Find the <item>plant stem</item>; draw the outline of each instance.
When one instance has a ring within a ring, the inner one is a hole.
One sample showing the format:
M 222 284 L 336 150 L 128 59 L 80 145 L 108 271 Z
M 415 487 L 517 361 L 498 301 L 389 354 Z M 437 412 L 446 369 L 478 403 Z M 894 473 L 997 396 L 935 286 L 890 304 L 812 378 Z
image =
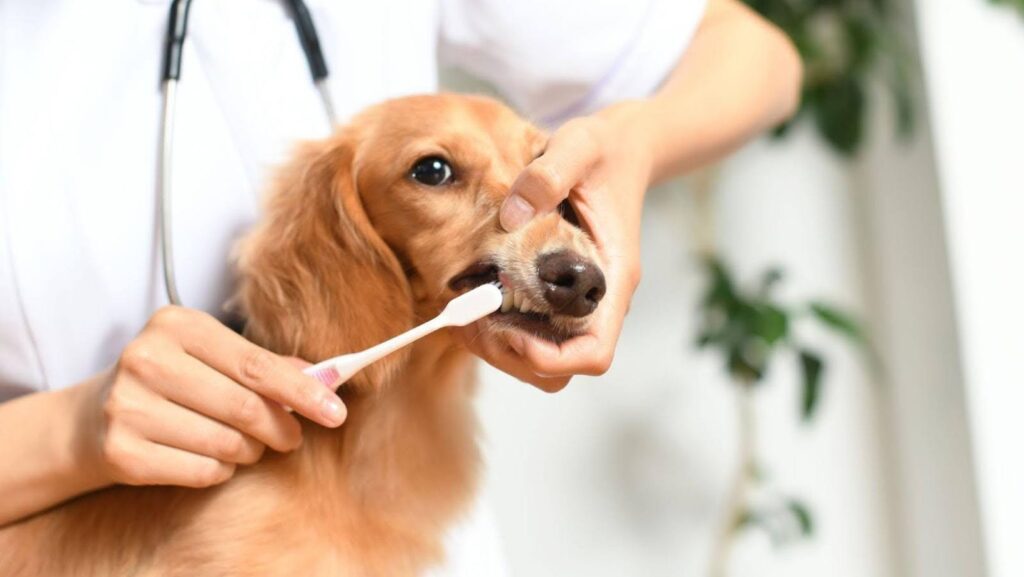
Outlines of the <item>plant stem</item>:
M 692 182 L 692 191 L 695 202 L 695 213 L 697 217 L 693 222 L 693 229 L 695 233 L 695 246 L 697 254 L 702 257 L 709 257 L 715 254 L 715 216 L 712 196 L 717 184 L 719 170 L 717 165 L 711 165 L 699 170 L 694 174 Z
M 736 392 L 736 406 L 739 437 L 738 442 L 738 461 L 718 535 L 713 548 L 710 569 L 710 577 L 728 577 L 728 565 L 736 535 L 741 527 L 741 522 L 746 510 L 750 485 L 754 478 L 755 466 L 755 419 L 752 395 L 752 382 L 744 381 L 738 386 Z

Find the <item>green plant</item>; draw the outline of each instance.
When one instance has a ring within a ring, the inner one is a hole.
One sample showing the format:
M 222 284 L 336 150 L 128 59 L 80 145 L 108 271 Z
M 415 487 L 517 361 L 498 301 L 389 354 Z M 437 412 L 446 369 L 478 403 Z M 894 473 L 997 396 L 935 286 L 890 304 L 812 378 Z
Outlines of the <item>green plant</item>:
M 737 386 L 737 405 L 739 433 L 739 463 L 712 558 L 712 577 L 724 577 L 733 541 L 739 532 L 752 527 L 766 531 L 773 543 L 780 544 L 812 535 L 816 524 L 810 508 L 797 497 L 780 494 L 770 503 L 752 503 L 749 497 L 751 487 L 768 482 L 765 470 L 757 461 L 755 411 L 751 393 L 761 385 L 771 363 L 781 356 L 796 360 L 801 374 L 800 414 L 805 422 L 812 419 L 819 404 L 827 363 L 820 353 L 794 337 L 791 325 L 802 320 L 816 321 L 840 334 L 866 353 L 876 369 L 879 365 L 856 318 L 822 302 L 811 302 L 795 307 L 785 307 L 774 298 L 773 289 L 783 277 L 781 269 L 768 269 L 753 288 L 738 287 L 726 266 L 714 254 L 710 200 L 716 171 L 709 169 L 697 176 L 695 195 L 701 217 L 696 223 L 698 252 L 705 254 L 709 285 L 700 307 L 703 320 L 697 340 L 699 348 L 718 350 L 724 361 L 726 372 Z M 789 35 L 800 54 L 805 70 L 800 109 L 794 117 L 773 131 L 775 137 L 784 137 L 795 123 L 809 118 L 828 145 L 848 158 L 854 156 L 862 145 L 876 85 L 884 86 L 893 102 L 895 132 L 902 137 L 913 133 L 916 108 L 910 81 L 911 59 L 896 30 L 894 0 L 742 0 Z M 1013 6 L 1024 16 L 1024 0 L 988 0 L 992 3 Z
M 779 27 L 792 39 L 803 61 L 805 72 L 801 103 L 798 113 L 790 120 L 776 128 L 773 134 L 777 137 L 785 135 L 794 123 L 805 117 L 812 118 L 820 135 L 837 151 L 848 156 L 854 155 L 861 146 L 870 109 L 872 84 L 880 81 L 887 89 L 894 103 L 896 133 L 906 137 L 914 130 L 915 104 L 910 86 L 911 59 L 897 31 L 893 0 L 743 0 L 746 4 Z M 1024 17 L 1024 0 L 988 0 L 992 3 L 1015 7 Z
M 850 157 L 858 151 L 863 139 L 871 102 L 871 87 L 879 80 L 886 86 L 894 102 L 896 131 L 901 135 L 909 135 L 914 129 L 914 106 L 909 79 L 910 59 L 895 30 L 891 0 L 743 0 L 752 8 L 782 29 L 793 41 L 803 61 L 805 71 L 801 105 L 795 117 L 774 130 L 776 136 L 783 136 L 794 123 L 805 117 L 813 119 L 819 134 L 836 150 Z M 1001 0 L 1019 2 L 1024 0 Z
M 1024 15 L 1024 0 L 989 0 L 992 2 L 998 4 L 1004 4 L 1014 6 Z
M 728 498 L 728 502 L 712 561 L 712 577 L 724 577 L 734 537 L 747 527 L 765 530 L 774 543 L 780 544 L 813 534 L 814 524 L 810 508 L 799 499 L 791 496 L 781 496 L 772 503 L 755 504 L 750 501 L 750 491 L 755 484 L 767 482 L 764 469 L 757 460 L 755 442 L 756 434 L 755 413 L 751 397 L 752 391 L 763 383 L 772 363 L 785 356 L 795 359 L 800 369 L 802 390 L 799 412 L 806 423 L 812 419 L 819 404 L 827 362 L 820 352 L 799 339 L 793 330 L 795 323 L 811 321 L 828 328 L 871 356 L 867 338 L 859 323 L 849 314 L 820 301 L 812 301 L 796 306 L 785 306 L 776 299 L 773 291 L 784 276 L 779 268 L 768 269 L 751 288 L 738 285 L 724 263 L 715 257 L 708 257 L 705 264 L 710 281 L 700 305 L 701 324 L 696 343 L 699 348 L 717 350 L 724 362 L 726 371 L 736 385 L 739 432 L 739 464 Z

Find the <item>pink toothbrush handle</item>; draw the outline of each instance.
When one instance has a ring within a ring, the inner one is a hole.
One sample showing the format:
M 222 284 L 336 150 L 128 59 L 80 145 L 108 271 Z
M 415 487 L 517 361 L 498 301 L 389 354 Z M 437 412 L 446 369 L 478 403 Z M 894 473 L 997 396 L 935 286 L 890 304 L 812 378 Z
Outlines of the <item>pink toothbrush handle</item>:
M 364 366 L 358 362 L 354 354 L 345 357 L 332 359 L 306 368 L 302 371 L 308 375 L 313 377 L 332 390 L 337 390 L 339 386 L 348 380 Z M 293 412 L 293 408 L 285 406 L 284 408 L 289 412 Z
M 330 387 L 340 380 L 340 375 L 336 368 L 332 366 L 328 366 L 313 371 L 308 374 L 318 380 L 326 386 Z
M 335 390 L 371 361 L 365 353 L 355 353 L 332 359 L 306 368 L 303 372 L 315 378 L 329 388 Z

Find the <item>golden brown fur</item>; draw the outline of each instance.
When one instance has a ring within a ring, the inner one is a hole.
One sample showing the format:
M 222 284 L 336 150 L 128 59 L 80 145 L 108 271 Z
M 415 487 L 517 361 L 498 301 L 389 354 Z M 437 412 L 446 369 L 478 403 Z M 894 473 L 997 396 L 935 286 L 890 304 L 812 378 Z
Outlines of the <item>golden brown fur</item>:
M 290 454 L 271 453 L 221 486 L 203 490 L 169 487 L 114 487 L 87 495 L 0 530 L 0 574 L 6 577 L 288 575 L 372 576 L 413 575 L 443 560 L 442 536 L 466 511 L 476 486 L 479 463 L 472 406 L 473 361 L 448 332 L 442 331 L 358 374 L 340 393 L 350 410 L 347 423 L 334 431 L 304 421 L 304 446 Z M 273 185 L 264 221 L 243 241 L 239 251 L 240 290 L 237 303 L 249 319 L 247 337 L 276 352 L 317 360 L 370 346 L 434 315 L 456 293 L 448 284 L 459 272 L 485 257 L 499 263 L 507 281 L 531 291 L 531 265 L 538 252 L 566 246 L 588 256 L 594 251 L 584 234 L 555 215 L 541 217 L 516 234 L 503 234 L 497 223 L 497 208 L 515 177 L 543 148 L 546 137 L 499 104 L 484 98 L 443 95 L 404 98 L 373 107 L 329 139 L 303 145 Z M 442 189 L 426 188 L 407 177 L 416 158 L 443 154 L 458 170 L 457 182 Z M 578 327 L 585 320 L 553 318 L 552 323 Z M 490 321 L 491 332 L 512 329 Z

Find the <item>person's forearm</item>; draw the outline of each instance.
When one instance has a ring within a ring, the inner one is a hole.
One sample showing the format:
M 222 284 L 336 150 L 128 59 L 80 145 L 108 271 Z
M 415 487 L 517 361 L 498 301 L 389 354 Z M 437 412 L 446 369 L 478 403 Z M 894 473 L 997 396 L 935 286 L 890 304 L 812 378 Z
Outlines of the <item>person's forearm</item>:
M 80 396 L 87 393 L 88 383 L 59 391 L 31 394 L 0 404 L 0 508 L 0 526 L 4 525 L 48 508 L 72 497 L 98 488 L 106 484 L 95 468 L 85 462 L 85 455 L 90 453 L 79 446 L 85 441 L 75 437 L 80 419 Z
M 640 128 L 651 151 L 652 184 L 710 163 L 726 155 L 754 136 L 790 117 L 798 108 L 802 78 L 802 67 L 799 55 L 787 37 L 777 28 L 736 0 L 710 0 L 706 14 L 687 51 L 660 90 L 647 100 L 610 107 L 603 113 Z

